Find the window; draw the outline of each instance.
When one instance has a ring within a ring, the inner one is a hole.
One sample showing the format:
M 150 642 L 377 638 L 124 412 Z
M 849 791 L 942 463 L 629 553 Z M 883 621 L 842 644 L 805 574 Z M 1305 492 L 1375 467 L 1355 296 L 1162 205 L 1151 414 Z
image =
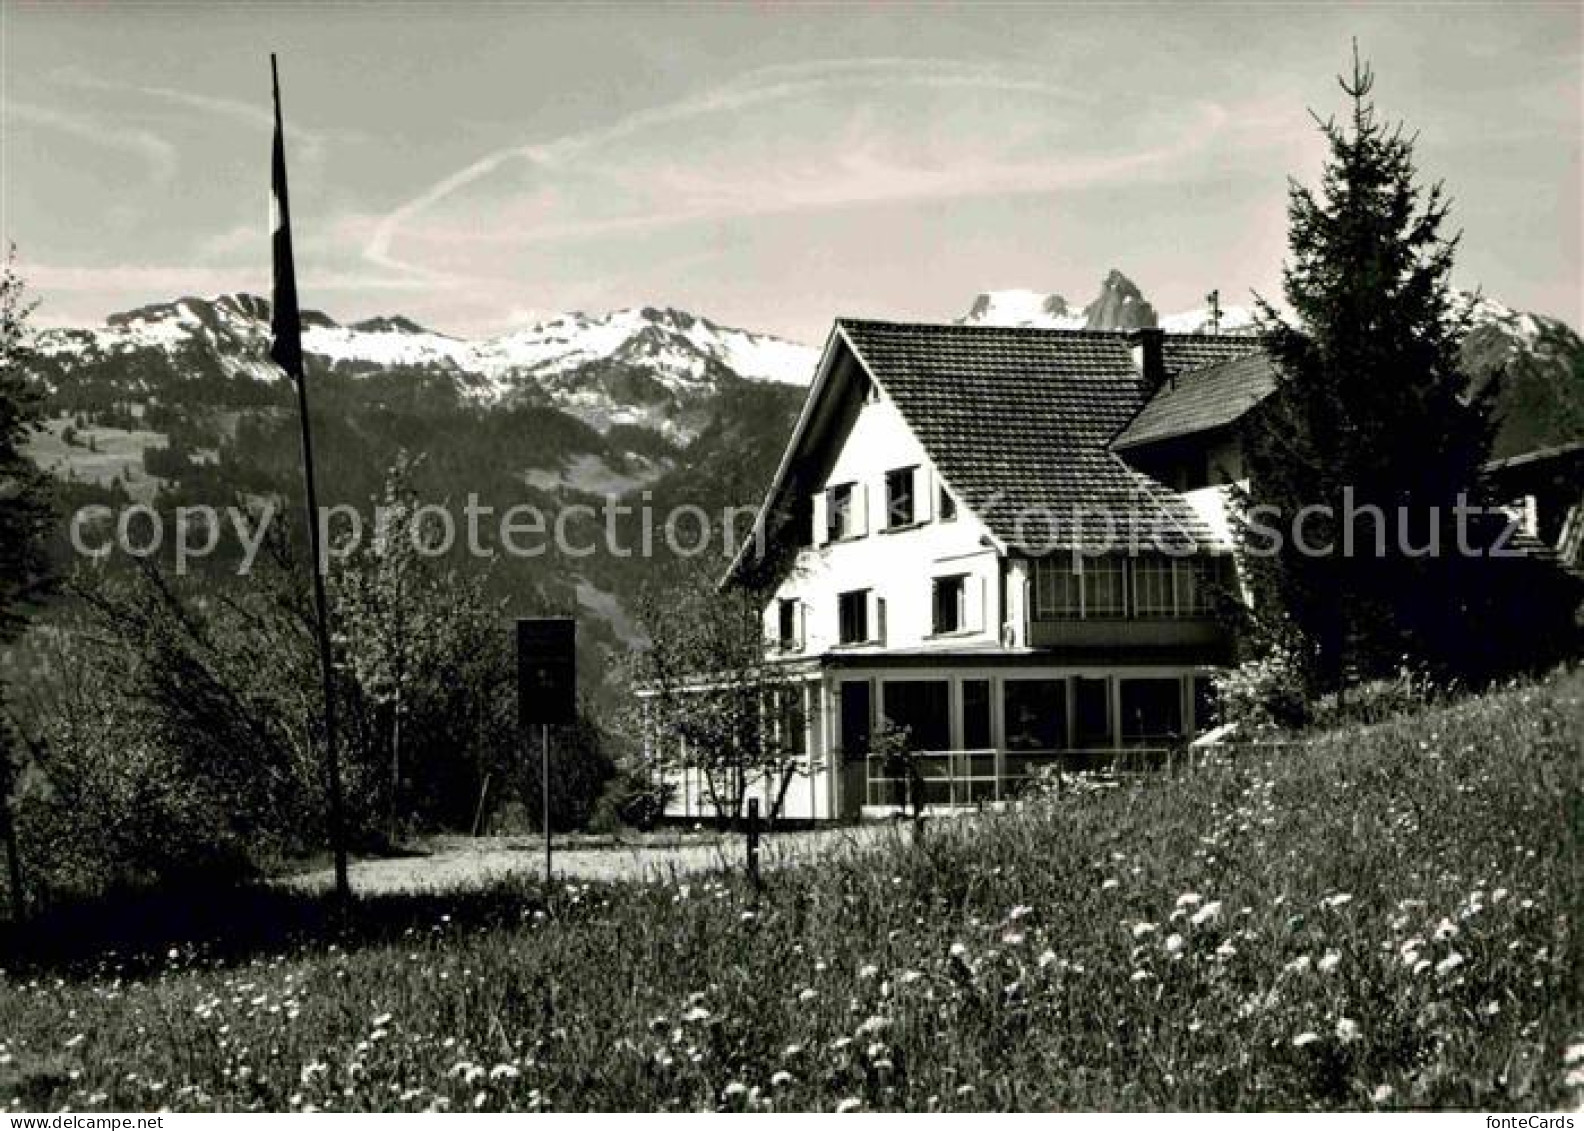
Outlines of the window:
M 1206 616 L 1214 613 L 1217 596 L 1227 582 L 1225 567 L 1230 558 L 1214 556 L 1180 559 L 1175 562 L 1178 616 Z
M 1109 555 L 1103 557 L 1079 559 L 1083 577 L 1084 613 L 1086 618 L 1105 617 L 1121 617 L 1126 615 L 1125 559 L 1119 556 Z
M 954 521 L 957 517 L 957 507 L 956 500 L 944 486 L 940 486 L 938 492 L 937 514 L 941 522 Z
M 971 679 L 962 681 L 962 712 L 963 744 L 966 749 L 973 750 L 990 748 L 992 744 L 991 701 L 990 681 L 983 679 Z
M 868 619 L 869 590 L 858 590 L 841 593 L 838 599 L 839 629 L 839 642 L 843 644 L 865 643 L 870 639 Z
M 1082 616 L 1081 576 L 1071 568 L 1066 558 L 1040 558 L 1035 560 L 1035 612 L 1038 619 L 1076 619 Z
M 776 723 L 776 734 L 780 751 L 789 755 L 803 755 L 806 751 L 805 714 L 803 710 L 803 690 L 799 687 L 782 687 L 774 690 L 773 694 Z
M 780 599 L 778 603 L 778 622 L 777 642 L 780 647 L 787 650 L 795 649 L 799 643 L 798 639 L 799 603 L 796 599 Z
M 1175 615 L 1177 611 L 1174 595 L 1174 578 L 1176 562 L 1162 555 L 1147 555 L 1132 560 L 1133 605 L 1135 617 L 1169 617 Z
M 944 680 L 886 680 L 882 686 L 883 716 L 894 726 L 907 729 L 911 747 L 915 750 L 946 750 L 951 748 L 948 705 L 949 701 L 949 683 Z
M 1122 714 L 1121 725 L 1123 742 L 1135 744 L 1148 744 L 1174 741 L 1183 734 L 1181 684 L 1176 678 L 1122 679 L 1119 692 Z
M 827 490 L 827 541 L 835 541 L 855 537 L 859 534 L 855 484 L 848 483 L 833 486 Z
M 1139 618 L 1204 617 L 1214 613 L 1216 596 L 1225 584 L 1227 558 L 1206 556 L 1174 557 L 1162 554 L 1143 554 L 1129 558 L 1117 555 L 1071 561 L 1059 556 L 1039 559 L 1034 562 L 1034 616 L 1040 620 L 1097 618 L 1130 616 Z
M 841 683 L 838 694 L 839 704 L 839 749 L 849 760 L 866 756 L 870 748 L 871 726 L 870 718 L 871 696 L 871 686 L 868 680 L 848 680 Z
M 1054 557 L 1035 559 L 1035 616 L 1040 619 L 1072 619 L 1126 616 L 1126 560 L 1121 556 L 1110 555 L 1096 558 L 1079 558 Z
M 1004 685 L 1006 744 L 1010 750 L 1058 750 L 1066 747 L 1066 681 L 1057 679 L 1019 679 L 1006 681 Z
M 905 468 L 889 471 L 886 476 L 887 518 L 887 528 L 891 529 L 911 525 L 915 520 L 915 487 L 916 468 Z
M 938 634 L 956 633 L 967 628 L 966 603 L 966 575 L 956 575 L 933 579 L 933 633 Z
M 1073 684 L 1074 702 L 1074 736 L 1076 744 L 1081 748 L 1091 749 L 1108 747 L 1113 743 L 1110 724 L 1109 679 L 1102 677 L 1098 678 L 1076 677 Z

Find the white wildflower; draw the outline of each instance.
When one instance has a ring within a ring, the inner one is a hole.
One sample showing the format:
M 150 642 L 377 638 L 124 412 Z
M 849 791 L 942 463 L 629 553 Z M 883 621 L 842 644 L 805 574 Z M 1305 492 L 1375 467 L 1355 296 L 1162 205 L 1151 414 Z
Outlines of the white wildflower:
M 1445 958 L 1436 963 L 1435 968 L 1436 974 L 1444 976 L 1464 964 L 1464 958 L 1458 953 L 1454 951 Z

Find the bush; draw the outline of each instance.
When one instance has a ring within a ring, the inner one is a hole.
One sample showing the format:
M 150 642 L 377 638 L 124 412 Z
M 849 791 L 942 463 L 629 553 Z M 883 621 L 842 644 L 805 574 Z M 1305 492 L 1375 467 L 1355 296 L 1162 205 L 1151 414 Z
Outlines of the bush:
M 603 738 L 597 726 L 585 716 L 571 727 L 557 728 L 550 745 L 550 826 L 556 832 L 578 831 L 590 826 L 607 783 L 616 772 L 615 764 L 604 748 Z M 541 788 L 541 757 L 539 737 L 535 733 L 525 746 L 526 762 L 521 780 L 521 800 L 535 826 L 542 829 L 543 794 Z
M 647 832 L 658 823 L 674 790 L 673 786 L 661 779 L 652 778 L 641 771 L 627 768 L 619 771 L 608 781 L 596 804 L 590 823 L 591 831 L 603 833 L 614 833 L 625 827 Z
M 1288 642 L 1270 645 L 1266 653 L 1213 676 L 1213 684 L 1222 723 L 1234 723 L 1243 728 L 1257 731 L 1301 726 L 1309 719 L 1311 698 L 1308 666 L 1299 647 Z

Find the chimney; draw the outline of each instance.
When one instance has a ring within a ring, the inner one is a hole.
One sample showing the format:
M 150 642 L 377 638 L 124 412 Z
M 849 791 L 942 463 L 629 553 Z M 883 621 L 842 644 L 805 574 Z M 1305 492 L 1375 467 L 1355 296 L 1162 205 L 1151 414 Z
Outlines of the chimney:
M 1164 331 L 1158 328 L 1142 328 L 1135 331 L 1132 352 L 1135 367 L 1143 378 L 1147 391 L 1153 392 L 1161 387 L 1167 379 L 1163 353 Z

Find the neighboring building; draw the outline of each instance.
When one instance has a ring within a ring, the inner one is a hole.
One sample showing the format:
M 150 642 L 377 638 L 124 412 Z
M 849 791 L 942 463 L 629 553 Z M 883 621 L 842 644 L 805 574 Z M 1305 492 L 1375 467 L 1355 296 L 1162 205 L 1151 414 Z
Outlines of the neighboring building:
M 1561 563 L 1576 571 L 1584 572 L 1584 440 L 1492 461 L 1484 467 L 1487 485 L 1498 500 L 1511 506 L 1521 521 L 1522 533 L 1554 551 Z
M 869 751 L 871 736 L 888 721 L 906 727 L 921 757 L 928 805 L 966 805 L 1006 798 L 1042 764 L 1107 765 L 1121 752 L 1159 752 L 1180 745 L 1206 724 L 1210 674 L 1229 657 L 1230 639 L 1215 604 L 1235 589 L 1223 487 L 1242 475 L 1235 423 L 1271 387 L 1270 371 L 1254 338 L 844 321 L 837 322 L 761 513 L 768 553 L 754 557 L 751 544 L 732 566 L 730 581 L 759 583 L 772 593 L 765 614 L 765 635 L 802 688 L 807 771 L 791 785 L 782 813 L 790 819 L 850 819 L 899 804 L 903 793 Z M 676 817 L 711 814 L 698 783 L 684 779 L 671 811 Z

